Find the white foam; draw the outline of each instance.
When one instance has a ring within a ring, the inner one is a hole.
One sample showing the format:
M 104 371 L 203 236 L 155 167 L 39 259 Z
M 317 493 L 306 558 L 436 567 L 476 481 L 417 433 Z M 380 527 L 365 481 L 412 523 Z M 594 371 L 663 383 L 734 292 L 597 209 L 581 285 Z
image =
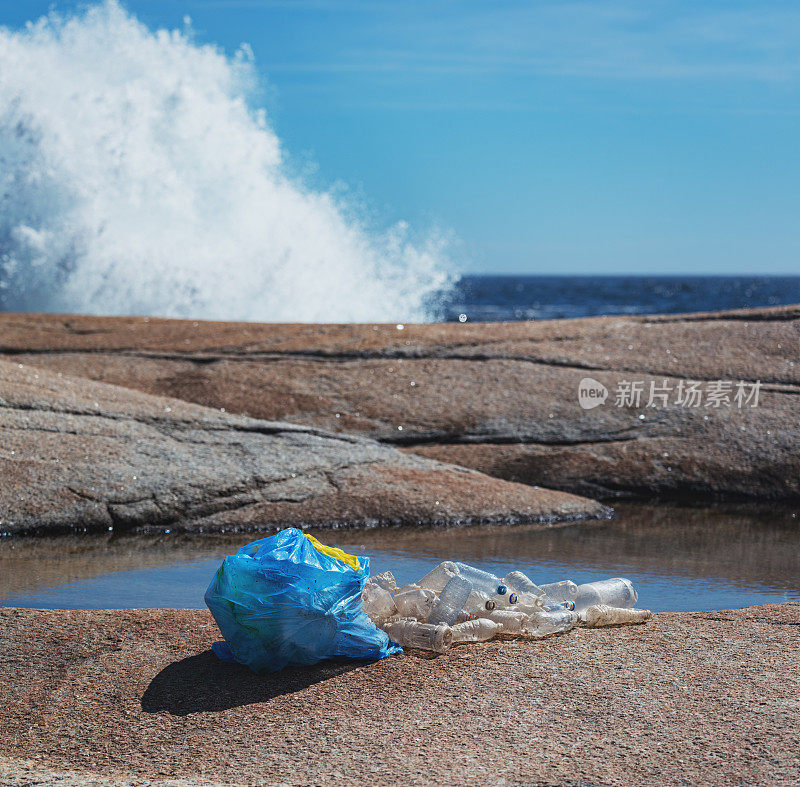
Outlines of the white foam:
M 18 32 L 0 29 L 0 310 L 179 316 L 274 321 L 409 321 L 430 318 L 429 300 L 449 282 L 441 240 L 413 244 L 403 223 L 383 233 L 371 232 L 330 194 L 311 190 L 287 175 L 279 141 L 263 112 L 250 109 L 246 97 L 256 75 L 246 49 L 230 59 L 214 47 L 196 45 L 188 31 L 150 31 L 112 0 L 68 19 L 51 15 Z

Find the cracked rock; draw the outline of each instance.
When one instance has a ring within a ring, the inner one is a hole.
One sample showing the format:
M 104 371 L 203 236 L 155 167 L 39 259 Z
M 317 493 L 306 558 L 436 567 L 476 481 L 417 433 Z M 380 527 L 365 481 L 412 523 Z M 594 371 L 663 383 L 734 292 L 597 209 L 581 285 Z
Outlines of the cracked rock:
M 792 499 L 800 494 L 800 306 L 706 314 L 481 324 L 383 325 L 267 325 L 128 318 L 0 315 L 1 355 L 19 361 L 265 419 L 277 419 L 394 444 L 409 452 L 474 468 L 496 477 L 596 496 L 651 494 L 680 497 L 738 497 Z M 677 385 L 695 380 L 704 385 L 713 380 L 761 382 L 758 407 L 688 407 L 675 404 Z M 588 376 L 607 386 L 610 396 L 604 405 L 583 411 L 577 401 L 578 383 Z M 614 392 L 624 381 L 640 381 L 644 392 L 639 406 L 616 407 Z M 670 387 L 669 406 L 647 407 L 650 385 Z
M 407 524 L 454 524 L 470 522 L 547 522 L 608 515 L 609 510 L 597 502 L 567 494 L 498 480 L 474 471 L 411 455 L 366 438 L 331 434 L 314 427 L 254 419 L 114 386 L 76 378 L 18 363 L 0 363 L 0 533 L 93 529 L 269 530 L 290 525 L 331 526 Z

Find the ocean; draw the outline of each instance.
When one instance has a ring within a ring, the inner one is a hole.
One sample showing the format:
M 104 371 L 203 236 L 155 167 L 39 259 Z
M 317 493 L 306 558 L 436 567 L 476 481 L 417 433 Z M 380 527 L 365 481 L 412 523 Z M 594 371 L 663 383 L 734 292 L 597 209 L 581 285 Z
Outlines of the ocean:
M 386 227 L 339 189 L 316 188 L 298 176 L 269 117 L 244 101 L 256 76 L 251 63 L 197 43 L 187 30 L 166 36 L 150 31 L 116 2 L 98 3 L 68 20 L 52 15 L 46 22 L 18 31 L 0 28 L 0 152 L 4 182 L 13 185 L 0 209 L 0 311 L 131 315 L 271 322 L 410 322 L 442 319 L 511 320 L 710 310 L 800 302 L 800 277 L 675 277 L 463 276 L 451 289 L 453 266 L 446 233 L 427 233 L 401 222 Z M 536 259 L 537 268 L 552 269 L 547 260 Z M 136 91 L 119 89 L 135 83 Z
M 577 276 L 469 275 L 462 278 L 441 301 L 441 317 L 447 321 L 463 320 L 462 314 L 470 321 L 503 321 L 540 320 L 610 315 L 667 314 L 774 306 L 800 303 L 800 276 L 782 277 L 709 276 L 683 277 Z

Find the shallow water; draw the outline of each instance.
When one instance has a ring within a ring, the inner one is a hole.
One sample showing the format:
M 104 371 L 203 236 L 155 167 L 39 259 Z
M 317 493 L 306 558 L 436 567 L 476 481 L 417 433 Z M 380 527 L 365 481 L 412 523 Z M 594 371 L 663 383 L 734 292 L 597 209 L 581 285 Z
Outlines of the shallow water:
M 444 559 L 460 559 L 502 575 L 515 568 L 523 571 L 540 583 L 569 577 L 579 583 L 610 576 L 629 576 L 639 591 L 639 605 L 659 612 L 723 609 L 800 599 L 800 518 L 797 508 L 737 506 L 707 509 L 626 504 L 619 506 L 614 520 L 540 529 L 532 526 L 480 527 L 441 530 L 421 529 L 380 529 L 364 531 L 324 531 L 315 533 L 320 540 L 370 558 L 372 574 L 391 569 L 400 583 L 410 582 Z M 202 535 L 115 536 L 111 535 L 0 541 L 0 606 L 77 609 L 171 607 L 203 608 L 203 594 L 222 558 L 259 536 L 250 534 L 220 536 Z

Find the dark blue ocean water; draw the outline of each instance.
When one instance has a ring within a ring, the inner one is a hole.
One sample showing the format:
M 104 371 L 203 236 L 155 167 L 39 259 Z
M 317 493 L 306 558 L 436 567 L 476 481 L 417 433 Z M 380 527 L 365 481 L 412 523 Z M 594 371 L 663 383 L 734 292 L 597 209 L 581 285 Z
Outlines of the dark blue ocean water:
M 800 276 L 786 277 L 709 277 L 541 276 L 501 276 L 472 275 L 462 277 L 443 303 L 444 320 L 455 321 L 464 313 L 470 321 L 505 321 L 585 317 L 589 316 L 713 311 L 800 303 Z

